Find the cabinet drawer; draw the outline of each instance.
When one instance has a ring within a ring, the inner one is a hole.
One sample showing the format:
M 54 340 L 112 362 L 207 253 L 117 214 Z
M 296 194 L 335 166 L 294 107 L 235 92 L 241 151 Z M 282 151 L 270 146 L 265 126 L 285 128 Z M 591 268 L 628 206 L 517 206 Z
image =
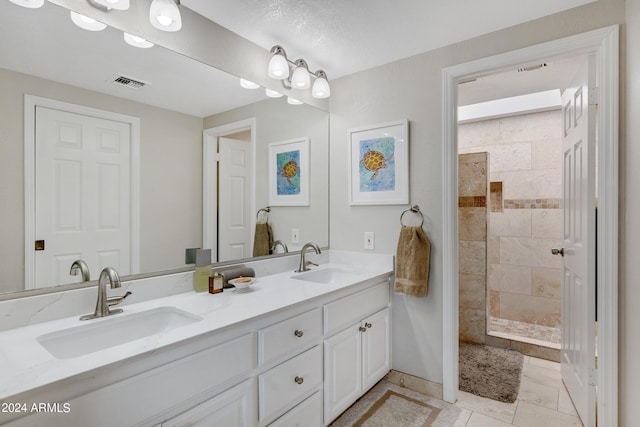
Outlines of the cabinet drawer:
M 259 376 L 259 417 L 261 422 L 267 422 L 277 417 L 322 385 L 322 355 L 321 346 L 316 346 Z
M 275 324 L 263 329 L 258 332 L 259 340 L 259 350 L 258 357 L 259 365 L 275 362 L 279 359 L 283 359 L 287 356 L 312 346 L 318 340 L 322 337 L 322 313 L 320 307 L 313 310 Z
M 390 298 L 388 281 L 375 285 L 371 288 L 346 297 L 328 304 L 324 306 L 324 332 L 325 336 L 329 336 L 359 321 L 366 316 L 380 310 L 389 304 Z
M 322 392 L 317 392 L 295 407 L 271 424 L 270 427 L 323 427 L 322 398 Z

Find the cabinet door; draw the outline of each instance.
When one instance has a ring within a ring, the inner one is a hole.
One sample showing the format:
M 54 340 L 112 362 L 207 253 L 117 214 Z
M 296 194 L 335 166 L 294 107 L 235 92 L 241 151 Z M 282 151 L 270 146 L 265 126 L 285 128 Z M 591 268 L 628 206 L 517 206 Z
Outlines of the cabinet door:
M 256 408 L 256 393 L 255 380 L 251 379 L 244 382 L 226 391 L 163 423 L 161 427 L 209 427 L 213 426 L 236 427 L 248 427 L 253 426 L 257 423 Z
M 360 396 L 362 388 L 361 337 L 360 324 L 355 325 L 331 337 L 324 342 L 325 368 L 324 408 L 325 420 L 325 426 L 347 408 Z
M 390 313 L 389 308 L 387 308 L 369 317 L 362 322 L 364 329 L 362 336 L 363 376 L 363 392 L 369 389 L 388 373 L 391 368 L 390 345 Z

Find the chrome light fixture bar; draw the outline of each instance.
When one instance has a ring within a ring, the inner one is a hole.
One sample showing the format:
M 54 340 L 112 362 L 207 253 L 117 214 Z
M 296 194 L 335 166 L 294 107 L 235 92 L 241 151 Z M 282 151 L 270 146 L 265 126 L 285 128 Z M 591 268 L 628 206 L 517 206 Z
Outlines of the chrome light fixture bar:
M 267 73 L 269 77 L 277 80 L 281 80 L 284 87 L 290 89 L 305 90 L 311 88 L 311 93 L 314 98 L 326 98 L 330 96 L 330 88 L 326 74 L 322 69 L 315 72 L 310 71 L 307 62 L 303 59 L 299 59 L 294 62 L 289 60 L 283 47 L 277 44 L 270 50 L 272 57 L 269 63 Z M 315 79 L 311 87 L 311 77 Z

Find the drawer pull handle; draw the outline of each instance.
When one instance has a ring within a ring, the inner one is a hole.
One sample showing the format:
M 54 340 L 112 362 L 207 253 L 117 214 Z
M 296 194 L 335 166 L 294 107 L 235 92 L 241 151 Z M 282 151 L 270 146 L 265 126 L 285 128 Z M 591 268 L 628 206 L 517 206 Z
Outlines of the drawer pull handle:
M 372 324 L 370 323 L 365 323 L 365 327 L 367 328 L 371 328 L 372 326 Z
M 295 330 L 294 335 L 299 338 L 303 336 L 303 331 L 299 330 Z
M 305 381 L 304 380 L 302 377 L 296 376 L 294 380 L 296 383 L 300 385 L 301 384 Z
M 366 332 L 367 330 L 365 327 L 361 326 L 359 328 L 360 333 L 361 332 Z

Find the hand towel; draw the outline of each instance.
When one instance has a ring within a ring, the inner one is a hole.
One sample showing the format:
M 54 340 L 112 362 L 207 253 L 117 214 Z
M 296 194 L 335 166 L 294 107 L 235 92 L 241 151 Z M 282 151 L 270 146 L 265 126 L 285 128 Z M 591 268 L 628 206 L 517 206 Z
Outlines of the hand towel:
M 273 235 L 271 227 L 267 222 L 257 222 L 256 225 L 254 240 L 253 253 L 253 257 L 261 256 L 265 256 L 270 254 L 270 250 L 272 246 L 273 242 Z
M 399 238 L 396 255 L 396 265 L 394 289 L 395 292 L 413 296 L 422 297 L 426 295 L 428 291 L 428 281 L 430 266 L 430 243 L 422 227 L 416 227 L 402 226 Z

